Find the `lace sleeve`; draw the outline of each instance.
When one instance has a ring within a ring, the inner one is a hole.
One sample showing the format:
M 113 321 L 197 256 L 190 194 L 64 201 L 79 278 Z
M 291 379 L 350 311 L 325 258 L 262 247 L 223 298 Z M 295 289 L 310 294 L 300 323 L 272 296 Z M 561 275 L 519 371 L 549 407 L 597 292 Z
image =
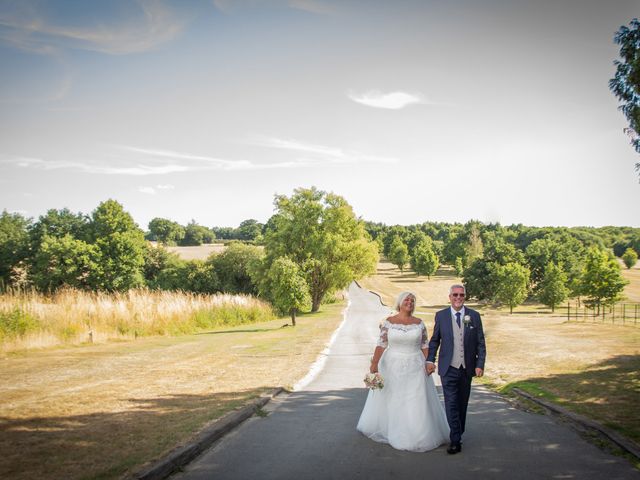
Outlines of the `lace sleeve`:
M 422 349 L 427 349 L 429 344 L 426 326 L 425 326 L 423 322 L 421 324 L 422 331 L 421 348 Z
M 385 319 L 380 326 L 380 333 L 376 346 L 377 346 L 385 348 L 388 346 L 388 323 Z

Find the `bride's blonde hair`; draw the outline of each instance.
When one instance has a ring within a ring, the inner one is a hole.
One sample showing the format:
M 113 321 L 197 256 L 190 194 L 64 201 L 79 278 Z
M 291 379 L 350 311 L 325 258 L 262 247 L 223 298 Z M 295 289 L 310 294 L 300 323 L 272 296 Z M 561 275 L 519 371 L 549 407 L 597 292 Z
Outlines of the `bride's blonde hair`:
M 415 309 L 415 305 L 416 297 L 413 293 L 408 291 L 404 291 L 399 294 L 396 301 L 396 306 L 395 304 L 396 311 L 400 311 L 400 308 L 403 302 L 406 298 L 410 296 L 413 297 L 414 301 L 414 311 Z

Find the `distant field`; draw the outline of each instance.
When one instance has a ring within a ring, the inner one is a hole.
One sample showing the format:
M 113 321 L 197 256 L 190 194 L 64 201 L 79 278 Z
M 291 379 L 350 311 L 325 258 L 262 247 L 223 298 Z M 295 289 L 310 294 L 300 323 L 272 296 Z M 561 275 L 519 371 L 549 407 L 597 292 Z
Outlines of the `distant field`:
M 205 260 L 213 253 L 220 253 L 226 248 L 224 244 L 219 244 L 205 244 L 198 246 L 189 246 L 183 247 L 179 246 L 171 247 L 167 247 L 167 250 L 178 254 L 183 260 L 192 260 L 196 259 Z

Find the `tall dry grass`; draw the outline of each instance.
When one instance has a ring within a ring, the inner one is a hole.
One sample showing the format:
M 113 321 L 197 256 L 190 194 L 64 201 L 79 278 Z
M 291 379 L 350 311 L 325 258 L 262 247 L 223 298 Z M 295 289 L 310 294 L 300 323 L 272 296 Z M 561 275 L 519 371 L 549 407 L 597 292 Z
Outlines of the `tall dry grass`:
M 275 318 L 270 305 L 251 296 L 222 294 L 209 295 L 180 292 L 152 291 L 144 289 L 134 290 L 124 293 L 109 293 L 89 292 L 67 289 L 48 296 L 37 292 L 10 291 L 0 295 L 0 351 L 10 351 L 66 344 L 99 343 L 111 340 L 133 339 L 139 336 L 186 334 L 220 326 L 229 326 L 270 320 Z

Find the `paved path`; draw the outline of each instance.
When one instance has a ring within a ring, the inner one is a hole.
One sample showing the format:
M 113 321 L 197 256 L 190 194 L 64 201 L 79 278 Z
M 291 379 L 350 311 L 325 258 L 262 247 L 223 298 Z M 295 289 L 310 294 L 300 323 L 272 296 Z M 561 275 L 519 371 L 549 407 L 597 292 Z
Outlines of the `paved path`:
M 361 385 L 377 337 L 378 323 L 388 312 L 376 296 L 352 284 L 349 293 L 351 302 L 346 319 L 332 346 L 324 367 L 315 379 L 300 391 L 278 397 L 268 405 L 269 416 L 251 418 L 171 479 L 175 480 L 220 479 L 386 479 L 390 478 L 509 479 L 640 479 L 640 473 L 625 460 L 607 454 L 582 439 L 571 429 L 546 416 L 526 413 L 512 407 L 499 396 L 481 387 L 473 388 L 468 414 L 463 453 L 452 456 L 446 454 L 446 446 L 424 453 L 397 451 L 387 445 L 375 443 L 354 430 L 368 392 Z M 487 368 L 491 369 L 491 354 L 489 350 Z

